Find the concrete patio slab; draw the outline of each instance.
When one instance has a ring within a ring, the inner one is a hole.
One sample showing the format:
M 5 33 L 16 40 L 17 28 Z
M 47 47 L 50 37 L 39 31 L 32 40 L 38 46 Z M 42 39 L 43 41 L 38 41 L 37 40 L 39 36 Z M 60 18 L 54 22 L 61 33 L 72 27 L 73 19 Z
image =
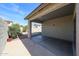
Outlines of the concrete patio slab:
M 28 48 L 29 53 L 33 56 L 55 56 L 55 54 L 54 54 L 47 49 L 40 45 L 36 43 L 29 39 L 21 39 L 21 40 L 25 46 L 26 48 L 27 50 Z
M 49 38 L 45 36 L 45 37 L 41 35 L 36 36 L 32 37 L 32 39 L 31 40 L 40 45 L 47 49 L 51 52 L 57 56 L 72 56 L 73 54 L 72 42 L 67 41 L 59 39 L 53 38 Z

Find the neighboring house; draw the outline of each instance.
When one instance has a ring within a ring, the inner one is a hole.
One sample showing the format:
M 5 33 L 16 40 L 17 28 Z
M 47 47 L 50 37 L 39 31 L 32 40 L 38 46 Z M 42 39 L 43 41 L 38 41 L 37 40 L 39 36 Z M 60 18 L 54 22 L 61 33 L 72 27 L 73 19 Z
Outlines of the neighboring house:
M 75 29 L 75 19 L 76 21 L 75 16 L 75 4 L 70 3 L 72 4 L 68 3 L 52 3 L 48 4 L 50 3 L 44 3 L 46 4 L 42 4 L 39 6 L 31 13 L 27 16 L 26 15 L 25 19 L 28 19 L 29 28 L 28 32 L 28 36 L 31 40 L 32 35 L 31 30 L 32 32 L 32 27 L 31 29 L 32 23 L 31 25 L 32 22 L 41 23 L 42 25 L 42 36 L 47 36 L 48 37 L 55 38 L 63 40 L 70 41 L 73 43 L 73 48 L 72 46 L 73 50 L 73 53 L 75 53 L 77 54 L 75 55 L 79 55 L 79 48 L 77 48 L 78 45 L 76 47 L 76 48 L 74 48 L 75 46 L 77 44 L 79 44 L 79 43 L 77 43 L 75 44 L 76 40 L 75 37 L 76 39 L 75 34 L 76 36 L 75 32 L 76 34 Z M 76 52 L 75 51 L 74 49 L 77 49 Z
M 7 20 L 3 20 L 8 24 L 6 25 L 11 26 L 13 23 L 14 22 Z
M 1 17 L 0 20 L 0 56 L 2 52 L 7 41 L 8 36 L 8 32 L 7 34 L 8 30 L 8 26 L 6 21 L 4 21 Z
M 21 32 L 23 32 L 23 27 L 20 27 Z

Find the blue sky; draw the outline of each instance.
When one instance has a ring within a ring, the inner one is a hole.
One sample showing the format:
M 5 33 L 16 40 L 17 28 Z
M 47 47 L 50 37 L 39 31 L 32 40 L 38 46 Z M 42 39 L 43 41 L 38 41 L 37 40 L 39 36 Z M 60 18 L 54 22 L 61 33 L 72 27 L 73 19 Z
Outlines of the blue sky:
M 12 3 L 0 3 L 0 17 L 5 18 L 5 20 L 11 20 L 11 21 L 19 23 L 21 25 L 26 25 L 27 23 L 26 19 L 25 21 L 24 18 L 24 17 L 28 15 L 30 13 L 37 7 L 41 4 L 37 3 L 24 3 L 26 4 L 22 3 L 24 4 L 20 3 L 16 3 L 18 4 Z

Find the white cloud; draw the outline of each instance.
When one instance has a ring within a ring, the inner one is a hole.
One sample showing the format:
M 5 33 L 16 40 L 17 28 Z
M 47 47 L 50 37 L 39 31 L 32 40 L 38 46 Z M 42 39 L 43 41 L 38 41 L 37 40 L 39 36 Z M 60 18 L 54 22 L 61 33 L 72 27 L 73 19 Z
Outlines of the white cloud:
M 15 12 L 22 15 L 24 14 L 24 11 L 20 10 L 20 6 L 17 5 L 12 3 L 13 4 L 9 4 L 10 6 L 11 7 L 6 7 L 6 6 L 2 4 L 1 6 L 0 4 L 0 7 L 10 11 Z
M 0 13 L 0 19 L 5 20 L 13 21 L 13 23 L 18 23 L 18 21 L 11 19 L 4 15 L 1 15 Z
M 9 20 L 9 18 L 2 15 L 0 15 L 0 18 L 5 20 Z
M 15 4 L 10 4 L 12 5 L 12 9 L 16 12 L 21 13 L 19 14 L 24 14 L 24 13 L 21 9 L 20 11 L 20 6 L 19 6 Z

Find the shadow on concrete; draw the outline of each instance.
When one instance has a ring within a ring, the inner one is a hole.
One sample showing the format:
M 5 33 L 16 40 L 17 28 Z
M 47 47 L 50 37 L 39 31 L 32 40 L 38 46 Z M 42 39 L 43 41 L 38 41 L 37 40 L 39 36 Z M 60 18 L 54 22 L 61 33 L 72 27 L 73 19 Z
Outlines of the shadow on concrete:
M 73 56 L 72 42 L 66 41 L 60 39 L 56 39 L 56 38 L 48 38 L 48 37 L 41 36 L 42 35 L 34 36 L 31 38 L 31 40 L 27 38 L 27 35 L 23 35 L 19 37 L 25 46 L 27 50 L 28 49 L 29 52 L 32 56 L 53 56 L 53 55 L 56 55 L 56 56 Z M 48 49 L 46 51 L 43 50 Z M 50 51 L 51 53 L 47 52 Z M 37 45 L 40 45 L 39 47 Z M 41 46 L 44 48 L 41 48 Z M 40 48 L 39 47 L 40 47 Z M 40 48 L 41 48 L 41 49 Z M 42 50 L 41 49 L 42 49 Z M 41 51 L 40 50 L 41 50 Z
M 20 32 L 20 35 L 18 35 L 20 39 L 24 39 L 28 37 L 27 35 L 29 34 L 21 34 Z M 37 33 L 32 33 L 32 37 L 36 36 L 41 35 L 41 32 L 35 32 Z
M 67 41 L 59 39 L 53 38 L 48 37 L 39 35 L 39 36 L 34 37 L 33 36 L 32 41 L 36 42 L 36 43 L 41 45 L 47 49 L 51 52 L 58 56 L 73 56 L 73 49 L 72 42 Z
M 21 34 L 17 36 L 21 39 L 21 40 L 27 38 L 27 34 Z
M 27 35 L 22 35 L 19 37 L 22 42 L 26 48 L 32 56 L 54 56 L 54 54 L 49 51 L 45 48 L 38 44 L 27 38 Z

